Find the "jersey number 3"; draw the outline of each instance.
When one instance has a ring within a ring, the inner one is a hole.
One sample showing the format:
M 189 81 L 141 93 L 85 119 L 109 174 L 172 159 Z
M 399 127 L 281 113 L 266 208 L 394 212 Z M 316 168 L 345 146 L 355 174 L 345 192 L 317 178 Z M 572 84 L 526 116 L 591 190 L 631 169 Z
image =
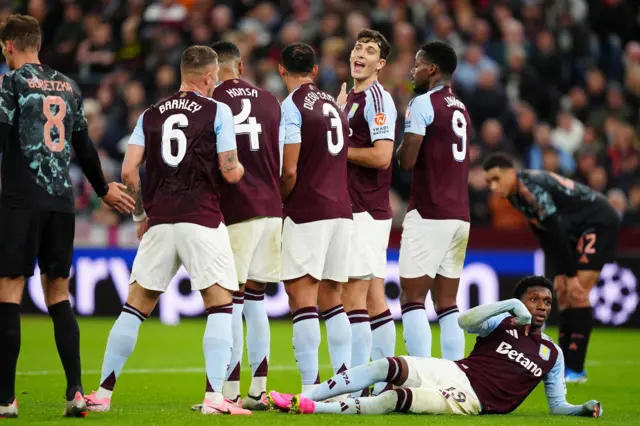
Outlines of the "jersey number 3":
M 47 119 L 44 126 L 44 140 L 47 147 L 53 152 L 59 152 L 63 150 L 65 146 L 65 129 L 63 121 L 66 115 L 66 103 L 60 96 L 48 96 L 43 99 L 43 111 L 44 115 Z M 53 127 L 58 128 L 58 142 L 53 142 L 52 131 Z M 52 106 L 57 106 L 58 108 L 56 113 L 52 112 Z
M 186 128 L 188 125 L 188 120 L 187 115 L 180 113 L 169 116 L 164 122 L 162 128 L 161 154 L 164 162 L 171 167 L 177 167 L 184 158 L 187 146 L 187 139 L 182 129 Z M 172 141 L 176 141 L 177 147 L 177 152 L 174 156 L 172 148 Z
M 460 151 L 458 148 L 458 144 L 456 143 L 452 144 L 452 151 L 454 159 L 458 162 L 462 162 L 466 159 L 467 143 L 467 122 L 465 117 L 463 113 L 458 110 L 454 110 L 452 117 L 452 129 L 454 133 L 461 141 L 462 148 Z
M 336 131 L 337 140 L 334 144 L 331 130 L 327 130 L 326 135 L 328 149 L 331 154 L 335 156 L 340 153 L 344 146 L 344 139 L 342 123 L 339 113 L 333 105 L 329 103 L 323 103 L 323 115 L 330 118 L 329 123 L 331 128 Z

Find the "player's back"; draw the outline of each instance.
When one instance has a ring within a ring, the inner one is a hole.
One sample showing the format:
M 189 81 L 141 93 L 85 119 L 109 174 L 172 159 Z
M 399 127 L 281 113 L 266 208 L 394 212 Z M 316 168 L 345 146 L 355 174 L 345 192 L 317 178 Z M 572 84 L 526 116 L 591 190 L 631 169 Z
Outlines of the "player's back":
M 3 142 L 2 181 L 2 205 L 20 208 L 31 208 L 55 211 L 74 212 L 74 200 L 69 170 L 71 159 L 71 141 L 73 132 L 85 130 L 87 126 L 82 105 L 82 98 L 75 82 L 62 74 L 44 64 L 27 64 L 0 77 L 1 119 L 12 124 L 12 138 Z
M 495 329 L 485 337 L 478 337 L 474 348 L 468 357 L 456 362 L 461 369 L 466 373 L 473 388 L 481 402 L 485 413 L 507 413 L 516 409 L 554 367 L 560 355 L 559 349 L 551 339 L 543 334 L 533 334 L 525 335 L 525 326 L 512 326 L 513 316 L 506 314 Z
M 408 210 L 417 209 L 423 219 L 455 219 L 469 222 L 468 180 L 469 164 L 468 144 L 471 137 L 471 121 L 465 105 L 453 94 L 449 86 L 440 86 L 413 99 L 407 109 L 405 126 L 407 131 L 411 131 L 413 119 L 417 122 L 426 122 L 426 130 L 422 129 L 425 134 L 414 169 Z
M 213 98 L 229 106 L 234 117 L 238 158 L 245 168 L 245 173 L 242 180 L 236 184 L 229 184 L 222 180 L 220 184 L 222 212 L 227 226 L 255 217 L 282 217 L 282 205 L 279 189 L 280 163 L 279 132 L 281 117 L 281 111 L 279 103 L 275 96 L 240 79 L 231 79 L 223 82 L 214 91 Z
M 217 156 L 216 118 L 219 108 L 229 108 L 211 99 L 201 96 L 193 92 L 179 92 L 150 107 L 142 116 L 142 125 L 145 138 L 145 152 L 146 162 L 145 179 L 142 185 L 144 205 L 152 226 L 157 224 L 187 222 L 213 228 L 217 228 L 222 220 L 219 204 L 219 184 L 222 179 Z
M 297 168 L 296 184 L 291 194 L 284 202 L 284 214 L 296 223 L 300 223 L 339 218 L 352 218 L 351 206 L 347 183 L 347 149 L 349 129 L 346 118 L 331 96 L 321 91 L 314 84 L 303 84 L 291 93 L 282 105 L 286 120 L 292 120 L 299 124 L 301 144 Z

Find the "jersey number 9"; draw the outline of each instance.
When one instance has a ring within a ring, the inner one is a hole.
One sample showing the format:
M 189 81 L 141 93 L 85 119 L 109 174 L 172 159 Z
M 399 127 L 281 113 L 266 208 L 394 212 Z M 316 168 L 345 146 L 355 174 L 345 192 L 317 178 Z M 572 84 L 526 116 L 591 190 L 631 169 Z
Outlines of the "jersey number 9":
M 467 122 L 465 117 L 463 113 L 458 110 L 454 110 L 452 117 L 452 129 L 455 134 L 461 141 L 462 148 L 460 151 L 458 148 L 458 144 L 456 143 L 452 144 L 452 151 L 454 159 L 458 162 L 462 162 L 466 159 L 467 143 Z

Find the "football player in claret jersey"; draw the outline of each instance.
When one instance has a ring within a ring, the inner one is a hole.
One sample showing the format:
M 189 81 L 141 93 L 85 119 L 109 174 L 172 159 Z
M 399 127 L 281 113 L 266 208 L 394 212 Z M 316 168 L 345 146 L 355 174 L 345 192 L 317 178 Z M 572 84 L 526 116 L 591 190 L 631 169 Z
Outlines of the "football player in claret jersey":
M 385 37 L 376 30 L 364 29 L 359 32 L 350 57 L 351 75 L 354 80 L 354 86 L 347 95 L 343 90 L 338 99 L 338 103 L 345 103 L 344 110 L 349 121 L 350 133 L 348 153 L 349 189 L 353 214 L 349 280 L 342 288 L 342 300 L 352 326 L 352 367 L 380 358 L 393 356 L 396 342 L 395 324 L 387 305 L 384 287 L 386 272 L 387 249 L 391 227 L 391 211 L 389 197 L 392 173 L 391 163 L 393 154 L 397 113 L 392 97 L 378 81 L 378 75 L 386 64 L 391 48 Z M 385 383 L 374 386 L 374 395 L 384 389 Z
M 69 301 L 69 275 L 72 262 L 75 225 L 74 198 L 69 170 L 73 146 L 77 161 L 97 194 L 106 203 L 126 214 L 133 210 L 134 200 L 126 194 L 124 185 L 106 182 L 95 146 L 89 138 L 81 93 L 75 81 L 38 61 L 42 35 L 38 21 L 31 16 L 11 15 L 0 26 L 0 44 L 10 72 L 0 77 L 0 151 L 2 155 L 2 191 L 0 197 L 0 418 L 19 416 L 15 389 L 16 366 L 20 349 L 20 305 L 26 280 L 34 275 L 37 258 L 46 306 L 53 322 L 55 341 L 66 376 L 65 406 L 64 415 L 78 417 L 86 415 L 81 375 L 79 327 Z
M 403 329 L 408 355 L 431 357 L 431 333 L 425 309 L 425 298 L 431 290 L 441 328 L 441 346 L 443 358 L 453 360 L 464 357 L 464 334 L 457 324 L 458 310 L 456 300 L 460 275 L 463 268 L 470 226 L 468 191 L 469 157 L 467 146 L 471 136 L 471 123 L 466 107 L 452 92 L 450 82 L 457 65 L 457 57 L 451 46 L 442 42 L 432 42 L 423 46 L 416 55 L 412 76 L 415 90 L 419 95 L 412 100 L 407 108 L 403 140 L 397 152 L 400 168 L 413 170 L 408 212 L 404 220 L 399 261 Z
M 247 397 L 242 400 L 242 407 L 254 410 L 267 409 L 266 380 L 268 368 L 270 337 L 269 323 L 264 306 L 265 283 L 279 281 L 282 220 L 282 203 L 279 190 L 280 159 L 279 129 L 282 117 L 279 101 L 274 95 L 241 79 L 244 66 L 238 47 L 229 42 L 221 41 L 211 46 L 218 55 L 220 83 L 214 91 L 213 98 L 229 106 L 234 116 L 238 158 L 245 168 L 243 179 L 236 184 L 221 183 L 221 208 L 229 234 L 234 255 L 240 290 L 233 295 L 233 349 L 223 393 L 226 398 L 238 401 L 240 396 L 240 367 L 243 350 L 243 311 L 247 322 L 247 342 L 248 356 L 253 376 Z
M 593 322 L 593 313 L 589 293 L 597 281 L 603 266 L 614 259 L 620 225 L 620 217 L 605 196 L 583 185 L 553 173 L 533 170 L 516 171 L 512 160 L 504 154 L 497 153 L 486 159 L 484 167 L 488 184 L 492 191 L 507 199 L 526 216 L 546 256 L 550 274 L 555 275 L 554 285 L 558 295 L 560 312 L 559 344 L 565 356 L 567 382 L 583 382 L 587 379 L 584 364 Z
M 347 155 L 348 127 L 346 118 L 331 96 L 319 90 L 313 82 L 319 68 L 315 61 L 315 53 L 309 44 L 295 43 L 283 48 L 279 71 L 290 93 L 281 106 L 285 118 L 283 166 L 280 188 L 284 206 L 281 277 L 284 282 L 293 316 L 293 343 L 295 356 L 302 378 L 303 392 L 319 382 L 318 367 L 318 349 L 320 342 L 318 307 L 324 312 L 331 362 L 335 373 L 349 367 L 351 351 L 351 329 L 340 300 L 340 284 L 348 279 L 350 238 L 352 215 L 347 183 Z
M 133 264 L 127 301 L 109 335 L 102 368 L 99 390 L 86 397 L 90 411 L 108 411 L 116 382 L 135 346 L 140 326 L 153 309 L 182 264 L 191 277 L 191 289 L 201 291 L 207 316 L 203 344 L 208 389 L 201 410 L 203 414 L 250 414 L 222 396 L 222 388 L 231 354 L 232 340 L 232 291 L 239 289 L 231 246 L 219 205 L 219 187 L 221 180 L 234 184 L 242 178 L 244 170 L 237 157 L 233 118 L 229 107 L 210 98 L 217 81 L 218 66 L 216 53 L 208 46 L 193 46 L 184 50 L 181 61 L 181 86 L 178 92 L 152 106 L 141 115 L 130 138 L 122 169 L 123 182 L 135 192 L 136 204 L 134 219 L 141 242 Z M 145 180 L 141 191 L 139 168 L 146 161 Z
M 457 322 L 465 331 L 479 335 L 474 348 L 468 357 L 457 361 L 409 356 L 383 359 L 352 369 L 335 376 L 309 392 L 296 396 L 270 391 L 270 399 L 278 409 L 305 414 L 382 414 L 396 411 L 420 414 L 456 414 L 460 415 L 505 414 L 514 411 L 542 380 L 551 415 L 599 417 L 604 413 L 600 402 L 591 400 L 581 405 L 572 405 L 567 402 L 562 352 L 552 340 L 542 332 L 542 328 L 551 311 L 553 299 L 551 282 L 544 277 L 532 276 L 522 279 L 516 286 L 513 299 L 476 307 L 460 315 Z M 375 397 L 350 399 L 331 403 L 317 402 L 364 387 L 384 379 L 399 387 Z

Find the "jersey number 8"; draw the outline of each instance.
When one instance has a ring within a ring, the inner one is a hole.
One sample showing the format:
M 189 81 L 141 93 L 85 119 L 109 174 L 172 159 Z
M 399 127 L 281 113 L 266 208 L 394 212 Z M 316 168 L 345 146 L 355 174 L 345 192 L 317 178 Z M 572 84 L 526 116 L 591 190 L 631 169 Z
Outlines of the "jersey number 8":
M 43 113 L 47 120 L 46 120 L 43 131 L 44 131 L 44 140 L 47 147 L 53 152 L 59 152 L 63 150 L 65 146 L 65 129 L 63 121 L 66 115 L 66 103 L 60 96 L 48 96 L 43 99 Z M 54 142 L 52 138 L 52 130 L 54 126 L 58 129 L 58 142 Z M 57 114 L 52 112 L 52 106 L 58 106 Z
M 172 167 L 177 167 L 184 158 L 186 152 L 187 140 L 186 136 L 182 130 L 188 126 L 188 119 L 185 114 L 179 113 L 169 116 L 164 122 L 162 128 L 161 152 L 164 163 Z M 175 140 L 177 144 L 177 152 L 174 156 L 172 152 L 172 140 Z M 173 127 L 177 125 L 177 129 Z
M 329 122 L 331 129 L 336 130 L 337 142 L 334 144 L 331 130 L 327 130 L 326 135 L 328 149 L 331 154 L 335 156 L 340 153 L 344 146 L 344 139 L 342 123 L 339 113 L 333 105 L 329 103 L 323 103 L 323 115 L 330 118 Z
M 458 110 L 454 110 L 452 117 L 452 129 L 456 136 L 461 139 L 462 150 L 458 149 L 457 143 L 452 144 L 452 151 L 454 159 L 458 162 L 462 162 L 466 159 L 467 143 L 467 122 L 465 117 L 463 113 Z

